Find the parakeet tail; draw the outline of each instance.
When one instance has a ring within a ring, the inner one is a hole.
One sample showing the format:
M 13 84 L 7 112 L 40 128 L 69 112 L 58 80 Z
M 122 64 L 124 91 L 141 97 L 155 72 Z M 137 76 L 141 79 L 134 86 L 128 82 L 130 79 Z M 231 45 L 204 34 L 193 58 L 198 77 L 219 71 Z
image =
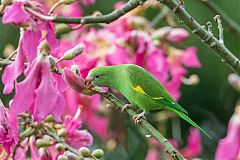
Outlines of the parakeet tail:
M 168 108 L 169 110 L 175 113 L 183 119 L 185 120 L 193 126 L 198 129 L 203 133 L 209 138 L 212 139 L 212 137 L 204 130 L 193 121 L 185 114 L 179 111 L 175 110 L 171 108 Z

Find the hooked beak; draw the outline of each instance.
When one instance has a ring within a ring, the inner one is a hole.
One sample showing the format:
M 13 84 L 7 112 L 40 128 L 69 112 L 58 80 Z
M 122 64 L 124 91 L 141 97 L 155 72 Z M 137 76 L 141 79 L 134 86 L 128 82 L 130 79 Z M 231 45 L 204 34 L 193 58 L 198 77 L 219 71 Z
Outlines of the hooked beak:
M 86 85 L 90 85 L 92 81 L 92 79 L 88 77 L 86 77 L 85 82 Z
M 91 89 L 95 86 L 93 82 L 92 83 L 92 78 L 88 77 L 86 77 L 85 82 L 85 86 L 86 84 L 88 88 Z

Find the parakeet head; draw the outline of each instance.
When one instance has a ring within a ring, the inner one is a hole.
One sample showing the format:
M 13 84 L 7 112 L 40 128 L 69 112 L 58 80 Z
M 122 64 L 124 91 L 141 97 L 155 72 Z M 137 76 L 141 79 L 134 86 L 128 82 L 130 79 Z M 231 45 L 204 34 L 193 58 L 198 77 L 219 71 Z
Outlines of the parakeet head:
M 102 67 L 98 67 L 93 69 L 89 71 L 88 75 L 85 80 L 86 84 L 90 86 L 90 85 L 95 86 L 103 87 L 104 85 L 104 87 L 108 87 L 111 85 L 109 84 L 112 74 L 110 74 L 111 72 L 110 73 L 111 66 L 104 66 Z

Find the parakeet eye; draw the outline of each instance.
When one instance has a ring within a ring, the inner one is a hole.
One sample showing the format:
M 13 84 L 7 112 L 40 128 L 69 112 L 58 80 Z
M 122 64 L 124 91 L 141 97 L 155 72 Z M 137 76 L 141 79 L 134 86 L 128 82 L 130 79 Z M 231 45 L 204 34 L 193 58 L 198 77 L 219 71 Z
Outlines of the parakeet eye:
M 95 77 L 95 78 L 99 78 L 100 76 L 98 73 Z

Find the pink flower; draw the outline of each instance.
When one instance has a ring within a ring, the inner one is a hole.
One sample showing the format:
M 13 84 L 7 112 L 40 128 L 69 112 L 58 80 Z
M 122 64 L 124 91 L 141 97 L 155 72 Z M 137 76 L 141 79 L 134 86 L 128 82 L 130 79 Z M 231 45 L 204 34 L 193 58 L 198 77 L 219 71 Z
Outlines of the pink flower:
M 238 106 L 237 106 L 234 113 L 229 122 L 228 129 L 226 137 L 220 140 L 217 147 L 215 155 L 215 159 L 218 160 L 235 160 L 240 159 L 240 135 L 239 137 L 240 129 L 240 107 Z
M 48 57 L 40 54 L 32 65 L 30 71 L 25 80 L 24 80 L 16 85 L 16 93 L 11 104 L 11 109 L 13 109 L 16 114 L 26 111 L 30 112 L 34 116 L 35 120 L 40 121 L 47 117 L 51 113 L 56 121 L 61 121 L 61 116 L 65 109 L 65 101 L 63 95 L 53 83 L 51 76 L 50 69 L 50 63 Z
M 31 65 L 31 64 L 36 57 L 37 49 L 41 35 L 42 34 L 38 31 L 30 30 L 24 30 L 26 31 L 22 31 L 21 34 L 19 42 L 18 50 L 16 59 L 13 64 L 7 66 L 4 71 L 2 78 L 2 81 L 4 85 L 4 89 L 2 93 L 7 94 L 11 93 L 14 87 L 14 82 L 23 71 L 25 67 L 25 61 L 27 57 L 29 61 L 29 65 Z
M 85 147 L 92 145 L 93 141 L 93 138 L 91 134 L 86 130 L 77 130 L 80 128 L 81 124 L 79 120 L 75 119 L 74 120 L 71 116 L 67 116 L 66 115 L 64 124 L 67 131 L 67 135 L 65 139 L 66 143 L 67 143 L 71 146 L 77 149 L 84 146 Z
M 18 122 L 17 118 L 14 113 L 10 110 L 6 110 L 3 105 L 1 101 L 0 103 L 0 144 L 2 144 L 7 153 L 10 154 L 12 150 L 13 150 L 15 146 L 18 142 Z
M 9 6 L 5 9 L 2 21 L 4 24 L 9 23 L 13 23 L 13 24 L 21 26 L 25 22 L 30 18 L 30 15 L 25 11 L 23 7 L 24 3 L 25 2 L 14 2 L 13 4 Z

